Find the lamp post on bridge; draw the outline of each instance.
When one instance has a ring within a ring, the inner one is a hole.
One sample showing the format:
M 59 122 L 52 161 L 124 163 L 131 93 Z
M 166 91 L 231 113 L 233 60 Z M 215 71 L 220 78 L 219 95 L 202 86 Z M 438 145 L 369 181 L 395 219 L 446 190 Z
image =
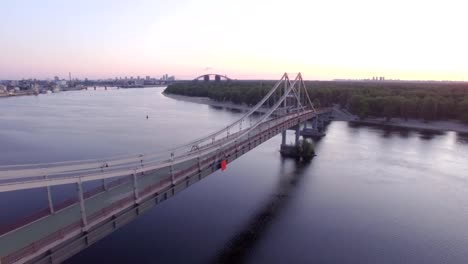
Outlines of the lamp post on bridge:
M 88 229 L 88 226 L 86 213 L 84 200 L 82 184 L 81 178 L 79 178 L 77 184 L 77 188 L 79 199 L 81 216 L 82 220 L 82 229 L 85 233 Z
M 50 185 L 47 185 L 46 190 L 47 188 L 47 192 L 48 200 L 49 210 L 51 214 L 54 214 L 55 211 L 54 210 L 53 202 L 52 198 L 51 189 Z M 48 176 L 47 173 L 44 177 L 45 180 L 48 180 Z

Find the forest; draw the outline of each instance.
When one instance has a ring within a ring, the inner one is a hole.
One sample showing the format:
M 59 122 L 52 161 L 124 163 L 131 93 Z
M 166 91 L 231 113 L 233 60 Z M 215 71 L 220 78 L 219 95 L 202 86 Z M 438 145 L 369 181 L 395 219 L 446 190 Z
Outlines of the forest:
M 352 113 L 357 115 L 361 118 L 372 117 L 383 117 L 389 120 L 395 117 L 406 119 L 410 118 L 423 119 L 427 121 L 457 119 L 468 123 L 468 83 L 442 82 L 394 82 L 386 81 L 378 82 L 364 81 L 360 82 L 354 81 L 307 81 L 306 86 L 309 94 L 315 106 L 320 107 L 326 107 L 338 104 L 346 108 Z M 169 85 L 164 92 L 175 94 L 191 96 L 207 97 L 217 101 L 228 101 L 239 104 L 243 103 L 250 105 L 257 103 L 274 85 L 275 81 L 243 81 L 209 82 L 180 82 Z

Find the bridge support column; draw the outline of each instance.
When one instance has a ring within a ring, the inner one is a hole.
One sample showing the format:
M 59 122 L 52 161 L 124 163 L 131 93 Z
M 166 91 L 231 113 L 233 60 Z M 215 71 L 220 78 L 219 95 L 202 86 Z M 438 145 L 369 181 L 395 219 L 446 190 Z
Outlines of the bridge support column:
M 317 120 L 317 128 L 320 130 L 322 130 L 324 126 L 323 121 L 323 117 L 320 115 L 318 115 Z
M 295 132 L 295 146 L 298 146 L 299 145 L 300 133 L 300 126 L 302 125 L 298 124 L 296 127 Z
M 319 128 L 317 126 L 318 120 L 318 116 L 317 116 L 313 119 L 312 127 L 315 131 Z
M 285 145 L 286 143 L 286 131 L 283 131 L 282 134 L 282 145 Z
M 54 209 L 52 197 L 51 190 L 51 188 L 48 184 L 46 188 L 47 189 L 47 193 L 48 199 L 49 210 L 51 214 L 54 214 Z M 48 177 L 47 176 L 43 177 L 47 180 Z
M 83 192 L 81 177 L 77 183 L 77 187 L 79 199 L 80 205 L 80 210 L 82 219 L 83 231 L 87 231 L 88 226 L 87 221 L 86 213 L 85 208 Z

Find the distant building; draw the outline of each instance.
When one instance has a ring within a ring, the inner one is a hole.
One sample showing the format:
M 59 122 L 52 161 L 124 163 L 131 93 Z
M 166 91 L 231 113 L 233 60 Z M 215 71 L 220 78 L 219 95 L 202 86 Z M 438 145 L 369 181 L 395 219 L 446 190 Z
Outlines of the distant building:
M 68 87 L 67 82 L 66 80 L 58 80 L 60 81 L 56 81 L 55 84 L 59 87 L 60 87 L 61 90 L 63 90 L 63 89 Z
M 7 86 L 0 84 L 0 94 L 4 94 L 8 93 Z
M 168 74 L 164 74 L 161 79 L 161 80 L 166 81 L 167 81 L 172 77 L 173 79 L 173 77 L 172 75 L 170 78 Z
M 56 93 L 61 91 L 61 87 L 57 84 L 53 84 L 52 86 L 51 84 L 51 89 L 53 93 Z
M 31 89 L 35 94 L 39 94 L 41 92 L 41 88 L 39 84 L 33 84 L 31 85 Z
M 143 86 L 144 84 L 144 80 L 139 78 L 138 79 L 134 81 L 134 84 L 137 86 Z

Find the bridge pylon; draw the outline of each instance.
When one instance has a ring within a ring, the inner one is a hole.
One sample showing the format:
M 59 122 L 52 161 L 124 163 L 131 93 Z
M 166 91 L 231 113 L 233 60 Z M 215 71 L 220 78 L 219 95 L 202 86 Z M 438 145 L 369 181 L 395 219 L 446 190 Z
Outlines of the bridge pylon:
M 289 156 L 297 158 L 300 157 L 299 150 L 302 146 L 301 141 L 301 136 L 303 142 L 307 138 L 312 138 L 317 139 L 322 137 L 326 134 L 323 132 L 325 125 L 329 123 L 330 117 L 328 112 L 324 113 L 319 113 L 316 111 L 308 93 L 305 83 L 302 78 L 301 73 L 298 73 L 294 82 L 292 82 L 288 79 L 285 80 L 284 91 L 286 98 L 283 102 L 283 108 L 286 114 L 297 111 L 312 110 L 316 114 L 309 120 L 301 120 L 288 129 L 295 131 L 294 143 L 288 145 L 286 131 L 282 131 L 282 138 L 280 152 L 285 156 Z

